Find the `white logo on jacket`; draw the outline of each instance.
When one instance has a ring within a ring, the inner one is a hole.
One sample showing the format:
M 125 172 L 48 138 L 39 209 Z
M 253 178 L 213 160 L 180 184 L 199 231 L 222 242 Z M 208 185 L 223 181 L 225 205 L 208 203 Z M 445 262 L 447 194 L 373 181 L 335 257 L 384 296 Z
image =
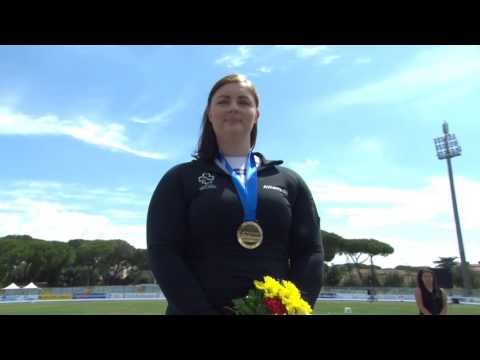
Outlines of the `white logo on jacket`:
M 212 185 L 213 181 L 215 180 L 215 176 L 207 171 L 200 176 L 198 178 L 198 182 L 204 186 L 201 186 L 198 190 L 214 189 L 216 188 L 216 185 Z

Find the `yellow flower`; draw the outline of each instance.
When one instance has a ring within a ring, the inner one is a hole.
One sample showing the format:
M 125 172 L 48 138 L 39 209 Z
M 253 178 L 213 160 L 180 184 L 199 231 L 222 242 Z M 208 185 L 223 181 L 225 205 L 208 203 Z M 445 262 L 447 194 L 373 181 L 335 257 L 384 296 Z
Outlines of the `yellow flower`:
M 308 315 L 312 314 L 312 309 L 310 305 L 305 301 L 302 299 L 300 299 L 297 305 L 295 310 L 297 314 L 302 315 Z
M 283 285 L 279 294 L 282 300 L 283 301 L 287 301 L 290 299 L 300 299 L 301 297 L 300 293 L 298 289 L 293 283 L 288 281 L 282 280 L 282 285 Z
M 258 290 L 263 291 L 265 298 L 279 298 L 282 303 L 285 307 L 289 315 L 310 315 L 312 312 L 310 305 L 302 299 L 299 289 L 290 281 L 283 280 L 280 282 L 269 276 L 264 276 L 264 281 L 254 281 L 255 286 Z
M 298 298 L 294 298 L 283 304 L 286 308 L 289 315 L 309 315 L 313 312 L 310 306 L 307 302 L 302 299 Z
M 273 298 L 278 296 L 282 288 L 281 284 L 270 276 L 265 276 L 264 278 L 264 282 L 256 281 L 254 281 L 255 287 L 258 289 L 263 291 L 264 293 L 265 298 Z
M 313 313 L 309 304 L 301 298 L 301 294 L 297 287 L 290 281 L 283 280 L 282 283 L 283 287 L 280 293 L 281 299 L 283 304 L 286 308 L 289 314 L 300 314 L 304 315 Z

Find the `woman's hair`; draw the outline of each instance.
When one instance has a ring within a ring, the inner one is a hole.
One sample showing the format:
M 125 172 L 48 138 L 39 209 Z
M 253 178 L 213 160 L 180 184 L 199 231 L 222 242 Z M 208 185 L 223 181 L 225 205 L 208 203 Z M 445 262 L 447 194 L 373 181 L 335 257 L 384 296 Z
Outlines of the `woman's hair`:
M 248 89 L 254 97 L 256 107 L 259 108 L 259 99 L 255 88 L 251 81 L 244 76 L 239 74 L 232 74 L 224 77 L 217 81 L 210 91 L 206 107 L 203 116 L 201 126 L 201 134 L 198 142 L 196 151 L 192 156 L 197 159 L 207 160 L 205 161 L 213 162 L 219 151 L 217 140 L 211 122 L 209 121 L 208 114 L 213 96 L 214 96 L 218 89 L 227 84 L 234 83 L 239 83 Z M 250 135 L 250 147 L 252 148 L 256 145 L 257 129 L 257 124 L 255 124 Z
M 430 272 L 432 275 L 432 287 L 433 285 L 432 293 L 436 295 L 442 294 L 441 293 L 438 283 L 438 280 L 436 274 L 434 270 L 430 268 L 426 268 L 424 269 L 420 269 L 417 274 L 417 286 L 421 289 L 422 293 L 426 291 L 427 291 L 422 279 L 422 275 L 426 272 Z

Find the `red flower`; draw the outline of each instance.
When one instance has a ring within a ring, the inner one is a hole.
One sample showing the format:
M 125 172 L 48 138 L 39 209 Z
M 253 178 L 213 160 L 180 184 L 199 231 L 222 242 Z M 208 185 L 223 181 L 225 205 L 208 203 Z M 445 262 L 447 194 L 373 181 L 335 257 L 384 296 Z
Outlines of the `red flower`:
M 282 303 L 278 298 L 270 298 L 268 299 L 264 299 L 263 302 L 268 309 L 275 315 L 283 315 L 287 313 L 287 311 L 285 307 Z

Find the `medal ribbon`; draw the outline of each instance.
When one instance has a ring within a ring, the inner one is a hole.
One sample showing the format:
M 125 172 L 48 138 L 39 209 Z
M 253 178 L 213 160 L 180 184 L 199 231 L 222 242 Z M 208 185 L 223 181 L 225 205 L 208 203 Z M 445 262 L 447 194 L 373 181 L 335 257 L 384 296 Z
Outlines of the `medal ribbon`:
M 257 170 L 253 153 L 250 151 L 247 158 L 246 170 L 245 187 L 242 183 L 239 176 L 232 168 L 223 155 L 224 154 L 219 153 L 218 157 L 229 173 L 233 181 L 240 199 L 244 212 L 244 221 L 256 221 L 257 197 Z

